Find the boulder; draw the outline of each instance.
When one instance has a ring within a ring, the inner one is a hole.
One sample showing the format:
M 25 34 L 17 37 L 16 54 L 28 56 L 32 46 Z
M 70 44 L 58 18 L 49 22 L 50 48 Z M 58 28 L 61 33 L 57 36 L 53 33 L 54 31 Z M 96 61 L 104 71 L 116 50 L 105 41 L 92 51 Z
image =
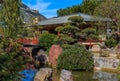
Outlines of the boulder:
M 38 51 L 36 58 L 39 62 L 44 63 L 46 64 L 48 61 L 48 57 L 44 50 L 43 51 L 42 49 Z
M 60 76 L 60 81 L 73 81 L 73 77 L 71 72 L 67 70 L 62 70 Z
M 102 49 L 101 52 L 100 56 L 103 57 L 109 57 L 109 53 L 110 53 L 108 49 Z
M 41 51 L 40 49 L 35 57 L 35 60 L 36 64 L 40 67 L 44 67 L 48 62 L 48 57 L 44 50 L 41 49 Z
M 100 46 L 98 45 L 94 45 L 91 50 L 93 52 L 100 52 L 101 50 Z
M 50 47 L 49 58 L 49 64 L 53 65 L 51 66 L 56 66 L 57 62 L 57 60 L 62 51 L 62 47 L 61 49 L 60 45 L 52 45 L 51 49 Z
M 94 56 L 99 56 L 101 52 L 101 47 L 98 45 L 94 45 L 91 50 Z
M 34 80 L 35 81 L 52 81 L 52 76 L 53 72 L 51 68 L 41 68 L 36 74 Z

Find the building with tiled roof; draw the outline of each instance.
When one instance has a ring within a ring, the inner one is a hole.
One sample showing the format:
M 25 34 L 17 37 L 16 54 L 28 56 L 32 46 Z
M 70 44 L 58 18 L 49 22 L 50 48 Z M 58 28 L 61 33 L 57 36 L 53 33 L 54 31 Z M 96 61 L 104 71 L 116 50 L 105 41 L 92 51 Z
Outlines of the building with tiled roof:
M 84 20 L 86 22 L 95 22 L 100 21 L 107 22 L 111 22 L 111 19 L 109 18 L 96 17 L 85 14 L 81 13 L 77 13 L 77 14 L 68 15 L 57 17 L 55 17 L 41 21 L 37 24 L 45 26 L 43 25 L 50 25 L 61 24 L 65 23 L 70 22 L 68 19 L 69 17 L 76 16 L 81 16 Z

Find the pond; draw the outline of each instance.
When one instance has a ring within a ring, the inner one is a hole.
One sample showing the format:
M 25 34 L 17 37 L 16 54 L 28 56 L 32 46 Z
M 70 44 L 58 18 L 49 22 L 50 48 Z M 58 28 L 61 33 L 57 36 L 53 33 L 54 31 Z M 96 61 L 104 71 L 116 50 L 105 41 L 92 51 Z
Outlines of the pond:
M 97 72 L 93 72 L 95 73 L 92 72 L 80 71 L 73 71 L 72 74 L 73 72 L 73 77 L 74 81 L 120 81 L 120 75 L 112 73 L 104 72 L 99 72 L 101 71 Z
M 99 71 L 94 72 L 90 71 L 72 71 L 73 77 L 73 81 L 120 81 L 120 74 L 111 73 Z M 54 70 L 53 77 L 54 75 L 53 81 L 59 81 L 59 80 L 60 76 L 59 78 L 60 74 L 60 71 L 56 70 Z

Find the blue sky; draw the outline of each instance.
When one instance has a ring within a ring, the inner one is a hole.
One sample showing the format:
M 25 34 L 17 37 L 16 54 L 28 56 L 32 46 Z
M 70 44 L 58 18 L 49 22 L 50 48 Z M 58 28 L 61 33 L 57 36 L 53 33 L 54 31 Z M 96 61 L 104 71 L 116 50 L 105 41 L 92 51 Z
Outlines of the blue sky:
M 39 12 L 43 15 L 48 18 L 57 16 L 57 15 L 56 11 L 61 8 L 64 8 L 72 6 L 78 4 L 82 3 L 82 0 L 22 0 L 23 4 L 24 3 L 32 9 L 36 9 L 40 11 Z

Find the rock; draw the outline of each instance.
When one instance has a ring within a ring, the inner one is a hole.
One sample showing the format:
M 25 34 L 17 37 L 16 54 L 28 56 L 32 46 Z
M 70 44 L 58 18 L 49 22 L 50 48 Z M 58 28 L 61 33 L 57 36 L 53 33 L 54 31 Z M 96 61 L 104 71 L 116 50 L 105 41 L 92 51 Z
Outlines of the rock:
M 91 50 L 91 51 L 96 52 L 100 52 L 101 50 L 100 46 L 98 45 L 94 45 Z
M 53 72 L 51 68 L 41 68 L 36 74 L 34 80 L 35 81 L 52 81 L 52 76 Z
M 20 8 L 21 6 L 20 10 L 21 8 L 21 15 L 23 18 L 24 23 L 29 23 L 30 24 L 34 23 L 34 21 L 37 17 L 38 21 L 38 22 L 46 19 L 46 17 L 39 13 L 38 10 L 35 10 L 31 9 L 26 5 L 22 3 L 21 4 Z M 32 19 L 34 20 L 31 20 Z
M 35 62 L 36 62 L 38 66 L 43 67 L 48 63 L 48 57 L 44 50 L 40 49 L 42 50 L 39 50 L 36 57 L 35 58 Z
M 101 52 L 101 49 L 99 45 L 94 45 L 91 50 L 94 56 L 99 56 Z
M 62 70 L 60 76 L 60 81 L 73 81 L 73 77 L 71 72 L 67 70 Z
M 113 50 L 117 56 L 117 58 L 119 58 L 120 60 L 120 44 L 118 44 Z
M 39 60 L 41 62 L 46 64 L 48 61 L 48 57 L 44 50 L 39 50 L 39 52 L 38 52 L 36 57 L 38 61 Z
M 102 49 L 100 56 L 103 57 L 108 57 L 110 52 L 109 51 L 108 49 Z
M 57 62 L 57 60 L 62 51 L 62 47 L 61 49 L 60 45 L 52 45 L 51 49 L 50 47 L 49 58 L 49 64 L 53 65 L 51 66 L 56 66 Z

